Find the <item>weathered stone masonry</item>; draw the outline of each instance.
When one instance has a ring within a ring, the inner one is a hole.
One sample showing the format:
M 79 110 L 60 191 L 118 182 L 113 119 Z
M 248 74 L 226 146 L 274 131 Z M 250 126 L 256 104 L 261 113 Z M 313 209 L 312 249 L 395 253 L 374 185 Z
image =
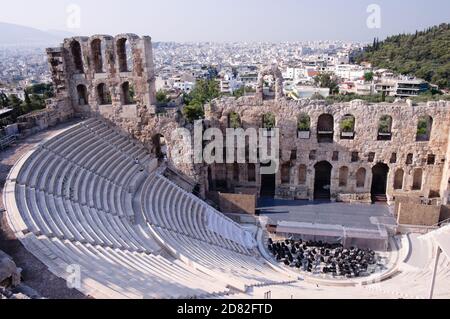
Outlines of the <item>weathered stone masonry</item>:
M 279 96 L 274 100 L 265 100 L 260 90 L 255 97 L 229 98 L 214 101 L 207 106 L 207 122 L 209 127 L 220 127 L 225 133 L 231 113 L 239 115 L 243 129 L 261 127 L 264 114 L 271 113 L 276 116 L 276 127 L 280 128 L 281 142 L 281 162 L 280 169 L 276 176 L 276 197 L 292 199 L 314 199 L 315 175 L 315 166 L 324 160 L 332 165 L 330 198 L 337 200 L 367 202 L 371 202 L 372 180 L 372 169 L 378 164 L 383 163 L 389 168 L 386 191 L 388 200 L 392 201 L 396 195 L 421 196 L 426 198 L 440 196 L 445 200 L 448 193 L 448 161 L 449 139 L 450 105 L 444 102 L 432 102 L 415 106 L 408 102 L 369 104 L 362 101 L 329 105 L 322 101 L 289 101 Z M 227 185 L 228 189 L 254 189 L 258 192 L 261 187 L 261 177 L 256 174 L 256 182 L 249 182 L 248 165 L 228 165 L 219 168 L 221 176 L 226 169 Z M 318 128 L 319 118 L 325 115 L 332 116 L 332 142 L 319 143 L 320 128 Z M 418 121 L 423 118 L 431 118 L 431 131 L 426 141 L 417 141 Z M 390 132 L 390 140 L 379 140 L 379 122 L 383 116 L 390 116 L 392 120 Z M 341 135 L 341 121 L 350 114 L 356 121 L 351 140 Z M 298 119 L 301 114 L 306 114 L 310 119 L 310 129 L 305 138 L 301 138 L 298 128 Z M 216 178 L 217 165 L 208 169 L 213 176 L 210 181 Z M 255 170 L 259 172 L 259 164 Z
M 330 198 L 336 200 L 370 202 L 372 193 L 373 169 L 383 164 L 388 169 L 386 193 L 389 201 L 397 195 L 432 197 L 440 196 L 444 201 L 448 196 L 450 153 L 449 140 L 450 106 L 444 102 L 434 102 L 415 106 L 406 102 L 370 104 L 359 101 L 330 105 L 320 101 L 289 101 L 283 97 L 281 72 L 274 65 L 261 71 L 256 95 L 252 97 L 218 99 L 206 106 L 206 127 L 219 127 L 225 132 L 229 125 L 229 115 L 233 112 L 239 115 L 243 128 L 261 128 L 264 114 L 272 113 L 276 119 L 276 125 L 281 131 L 281 165 L 275 180 L 275 196 L 281 198 L 314 199 L 316 190 L 316 167 L 330 165 L 331 169 Z M 155 79 L 151 39 L 130 34 L 114 36 L 81 37 L 66 39 L 61 47 L 47 50 L 57 95 L 49 104 L 53 117 L 62 120 L 72 116 L 101 116 L 144 144 L 154 154 L 159 147 L 156 137 L 163 136 L 169 149 L 176 145 L 177 149 L 188 150 L 189 146 L 182 140 L 171 141 L 171 133 L 181 124 L 175 118 L 158 116 L 155 104 Z M 225 188 L 232 191 L 258 193 L 262 186 L 258 163 L 253 167 L 247 164 L 231 165 L 196 166 L 192 164 L 177 164 L 180 171 L 201 181 L 207 191 L 212 189 L 211 181 L 225 178 Z M 423 141 L 417 141 L 417 129 L 419 120 L 426 115 L 430 120 L 430 135 Z M 266 100 L 264 96 L 263 83 L 265 75 L 273 75 L 275 96 Z M 301 114 L 309 116 L 310 127 L 308 132 L 298 133 L 298 119 Z M 354 129 L 342 135 L 341 121 L 350 116 L 354 119 Z M 379 129 L 380 119 L 387 116 L 391 119 L 387 134 L 380 138 Z M 169 155 L 169 161 L 176 162 Z

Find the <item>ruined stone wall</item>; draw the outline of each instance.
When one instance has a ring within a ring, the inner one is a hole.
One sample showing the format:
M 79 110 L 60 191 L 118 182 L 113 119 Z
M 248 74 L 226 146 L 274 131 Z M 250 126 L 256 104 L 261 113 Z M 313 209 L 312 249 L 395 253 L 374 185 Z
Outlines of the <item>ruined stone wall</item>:
M 216 99 L 205 107 L 206 115 L 206 127 L 217 127 L 225 131 L 228 126 L 228 115 L 232 112 L 239 113 L 243 128 L 261 128 L 263 113 L 273 113 L 281 133 L 281 165 L 289 165 L 289 182 L 282 182 L 281 168 L 276 176 L 276 198 L 314 199 L 315 165 L 325 160 L 332 165 L 331 182 L 331 198 L 335 200 L 363 202 L 371 202 L 372 170 L 378 162 L 388 165 L 387 197 L 392 201 L 397 195 L 425 196 L 444 196 L 448 189 L 450 151 L 449 136 L 450 105 L 443 102 L 436 102 L 415 106 L 406 102 L 370 104 L 359 101 L 329 105 L 319 101 L 289 101 L 282 97 L 282 78 L 278 69 L 273 66 L 261 71 L 257 92 L 254 97 Z M 163 136 L 168 148 L 168 158 L 174 168 L 205 185 L 207 191 L 217 172 L 215 168 L 178 161 L 178 157 L 183 157 L 192 147 L 192 142 L 177 138 L 172 141 L 172 133 L 182 125 L 176 115 L 168 116 L 158 115 L 155 105 L 155 79 L 151 38 L 128 34 L 113 36 L 78 37 L 65 40 L 61 48 L 47 50 L 57 95 L 51 104 L 58 117 L 64 118 L 71 114 L 102 117 L 115 125 L 121 130 L 142 142 L 150 151 L 157 152 L 156 137 Z M 240 164 L 237 179 L 232 164 L 226 167 L 227 188 L 253 188 L 259 191 L 262 182 L 257 163 L 255 181 L 249 181 L 249 165 Z M 318 143 L 318 118 L 324 114 L 333 115 L 334 129 L 332 143 Z M 430 116 L 433 122 L 430 140 L 425 142 L 416 142 L 417 125 L 419 118 L 425 115 Z M 390 141 L 377 140 L 379 119 L 387 114 L 393 118 Z M 340 125 L 344 116 L 350 114 L 356 119 L 354 139 L 342 139 Z M 275 77 L 275 99 L 264 100 L 263 77 L 271 74 Z M 300 138 L 297 126 L 298 115 L 305 112 L 310 118 L 310 132 L 306 138 Z M 405 171 L 401 189 L 394 189 L 394 178 L 399 169 Z M 418 169 L 424 170 L 420 189 L 414 189 L 414 176 Z M 349 174 L 344 186 L 340 181 L 340 169 L 347 167 Z M 306 179 L 299 183 L 299 171 L 302 165 L 306 166 Z M 364 180 L 357 183 L 357 176 L 361 169 L 365 170 Z M 434 155 L 434 160 L 431 165 L 428 158 Z M 178 153 L 169 152 L 176 147 Z M 298 154 L 293 159 L 293 150 Z
M 443 196 L 446 190 L 446 185 L 442 185 L 443 176 L 447 176 L 448 166 L 446 159 L 448 148 L 450 112 L 450 104 L 443 102 L 432 102 L 415 106 L 407 102 L 371 104 L 360 101 L 328 105 L 323 101 L 289 101 L 285 99 L 265 100 L 256 95 L 256 98 L 246 97 L 238 99 L 226 98 L 214 101 L 207 106 L 206 113 L 208 126 L 221 128 L 224 132 L 228 126 L 228 117 L 231 112 L 239 114 L 244 129 L 261 127 L 263 113 L 273 113 L 276 117 L 276 126 L 280 129 L 281 141 L 281 165 L 286 164 L 290 165 L 290 183 L 282 183 L 280 169 L 276 177 L 276 198 L 314 199 L 315 164 L 325 160 L 333 166 L 331 177 L 331 197 L 336 200 L 370 202 L 372 182 L 372 168 L 378 163 L 385 163 L 389 168 L 387 187 L 387 198 L 392 201 L 396 195 L 407 195 L 428 197 L 431 193 Z M 318 143 L 318 118 L 323 114 L 331 114 L 334 119 L 333 143 Z M 433 122 L 430 140 L 425 142 L 416 142 L 417 127 L 419 116 L 431 116 Z M 227 173 L 229 184 L 235 187 L 252 186 L 258 189 L 261 187 L 261 177 L 257 174 L 256 182 L 249 183 L 247 179 L 247 165 L 240 165 L 240 180 L 234 181 L 230 172 Z M 377 140 L 379 119 L 387 114 L 393 118 L 390 142 Z M 343 117 L 348 114 L 353 115 L 356 121 L 354 139 L 342 139 L 340 123 Z M 298 116 L 304 112 L 310 117 L 311 125 L 309 138 L 299 138 L 297 124 Z M 423 169 L 423 181 L 420 189 L 413 190 L 413 176 L 416 169 Z M 403 188 L 394 190 L 394 174 L 400 169 L 404 170 Z M 339 184 L 339 172 L 342 167 L 348 167 L 348 181 L 345 186 Z M 306 182 L 299 185 L 299 165 L 307 165 Z M 357 185 L 356 172 L 363 167 L 367 171 L 363 185 Z M 435 155 L 434 165 L 428 163 L 428 155 Z M 291 160 L 292 150 L 297 152 L 297 159 Z M 413 154 L 412 162 L 407 164 L 408 154 Z M 352 152 L 358 159 L 352 161 Z M 214 166 L 211 172 L 214 176 Z
M 171 141 L 172 133 L 179 125 L 176 116 L 163 116 L 157 115 L 156 102 L 155 78 L 151 37 L 142 37 L 132 34 L 122 34 L 114 37 L 107 35 L 98 35 L 90 37 L 77 37 L 66 39 L 60 48 L 48 49 L 49 61 L 56 92 L 56 100 L 61 101 L 77 116 L 90 117 L 100 117 L 114 124 L 118 129 L 143 143 L 153 153 L 158 148 L 155 144 L 158 136 L 163 136 L 169 149 L 175 144 L 182 148 L 182 140 Z M 191 177 L 196 177 L 193 165 L 183 163 L 174 166 L 182 172 Z M 189 150 L 189 145 L 185 145 L 185 149 Z M 168 153 L 168 160 L 173 161 Z

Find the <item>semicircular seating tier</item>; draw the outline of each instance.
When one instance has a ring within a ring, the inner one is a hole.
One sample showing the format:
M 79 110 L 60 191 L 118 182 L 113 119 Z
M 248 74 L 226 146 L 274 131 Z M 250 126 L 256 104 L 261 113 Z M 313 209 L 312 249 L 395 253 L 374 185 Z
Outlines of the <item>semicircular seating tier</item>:
M 265 261 L 258 253 L 253 236 L 238 225 L 191 194 L 185 192 L 170 181 L 157 173 L 157 163 L 143 146 L 120 133 L 102 120 L 91 119 L 73 126 L 50 140 L 42 143 L 26 155 L 13 167 L 5 186 L 4 196 L 9 224 L 24 246 L 58 276 L 67 279 L 78 269 L 81 273 L 79 290 L 88 295 L 99 298 L 170 298 L 219 296 L 228 294 L 232 287 L 245 292 L 246 287 L 288 282 L 293 279 Z

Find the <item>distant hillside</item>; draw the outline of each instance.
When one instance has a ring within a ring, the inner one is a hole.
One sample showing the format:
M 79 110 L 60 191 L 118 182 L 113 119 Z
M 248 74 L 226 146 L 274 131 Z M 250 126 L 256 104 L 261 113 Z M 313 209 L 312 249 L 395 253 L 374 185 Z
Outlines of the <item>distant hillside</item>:
M 356 56 L 356 62 L 367 61 L 372 63 L 375 67 L 382 68 L 387 68 L 401 74 L 411 74 L 437 85 L 441 88 L 450 88 L 450 24 L 442 24 L 423 31 L 412 34 L 404 34 L 392 36 L 381 42 L 375 40 L 373 45 L 369 46 L 361 53 Z
M 56 45 L 60 43 L 66 37 L 71 35 L 65 32 L 57 31 L 53 30 L 49 31 L 44 31 L 29 27 L 22 26 L 13 24 L 5 23 L 0 22 L 0 46 L 34 45 Z

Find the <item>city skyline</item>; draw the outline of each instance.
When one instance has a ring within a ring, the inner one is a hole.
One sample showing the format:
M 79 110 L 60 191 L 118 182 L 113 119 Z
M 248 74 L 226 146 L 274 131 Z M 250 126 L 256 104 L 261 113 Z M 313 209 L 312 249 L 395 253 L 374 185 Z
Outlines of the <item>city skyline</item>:
M 384 38 L 393 34 L 414 32 L 431 26 L 449 21 L 450 2 L 442 0 L 432 0 L 434 5 L 414 0 L 405 5 L 404 1 L 349 0 L 345 6 L 335 1 L 324 0 L 314 2 L 287 0 L 280 1 L 275 5 L 266 0 L 249 0 L 244 2 L 235 0 L 223 1 L 214 1 L 198 0 L 190 2 L 175 0 L 160 2 L 131 1 L 141 8 L 136 11 L 132 5 L 125 7 L 116 0 L 108 1 L 100 0 L 90 4 L 87 0 L 69 1 L 42 0 L 36 3 L 22 0 L 6 3 L 0 15 L 0 21 L 22 25 L 44 30 L 59 30 L 78 35 L 107 34 L 116 34 L 126 32 L 152 36 L 154 41 L 195 42 L 285 42 L 321 40 L 370 41 L 375 37 Z M 368 26 L 367 21 L 374 12 L 369 8 L 374 5 L 378 6 L 380 13 L 379 25 Z

